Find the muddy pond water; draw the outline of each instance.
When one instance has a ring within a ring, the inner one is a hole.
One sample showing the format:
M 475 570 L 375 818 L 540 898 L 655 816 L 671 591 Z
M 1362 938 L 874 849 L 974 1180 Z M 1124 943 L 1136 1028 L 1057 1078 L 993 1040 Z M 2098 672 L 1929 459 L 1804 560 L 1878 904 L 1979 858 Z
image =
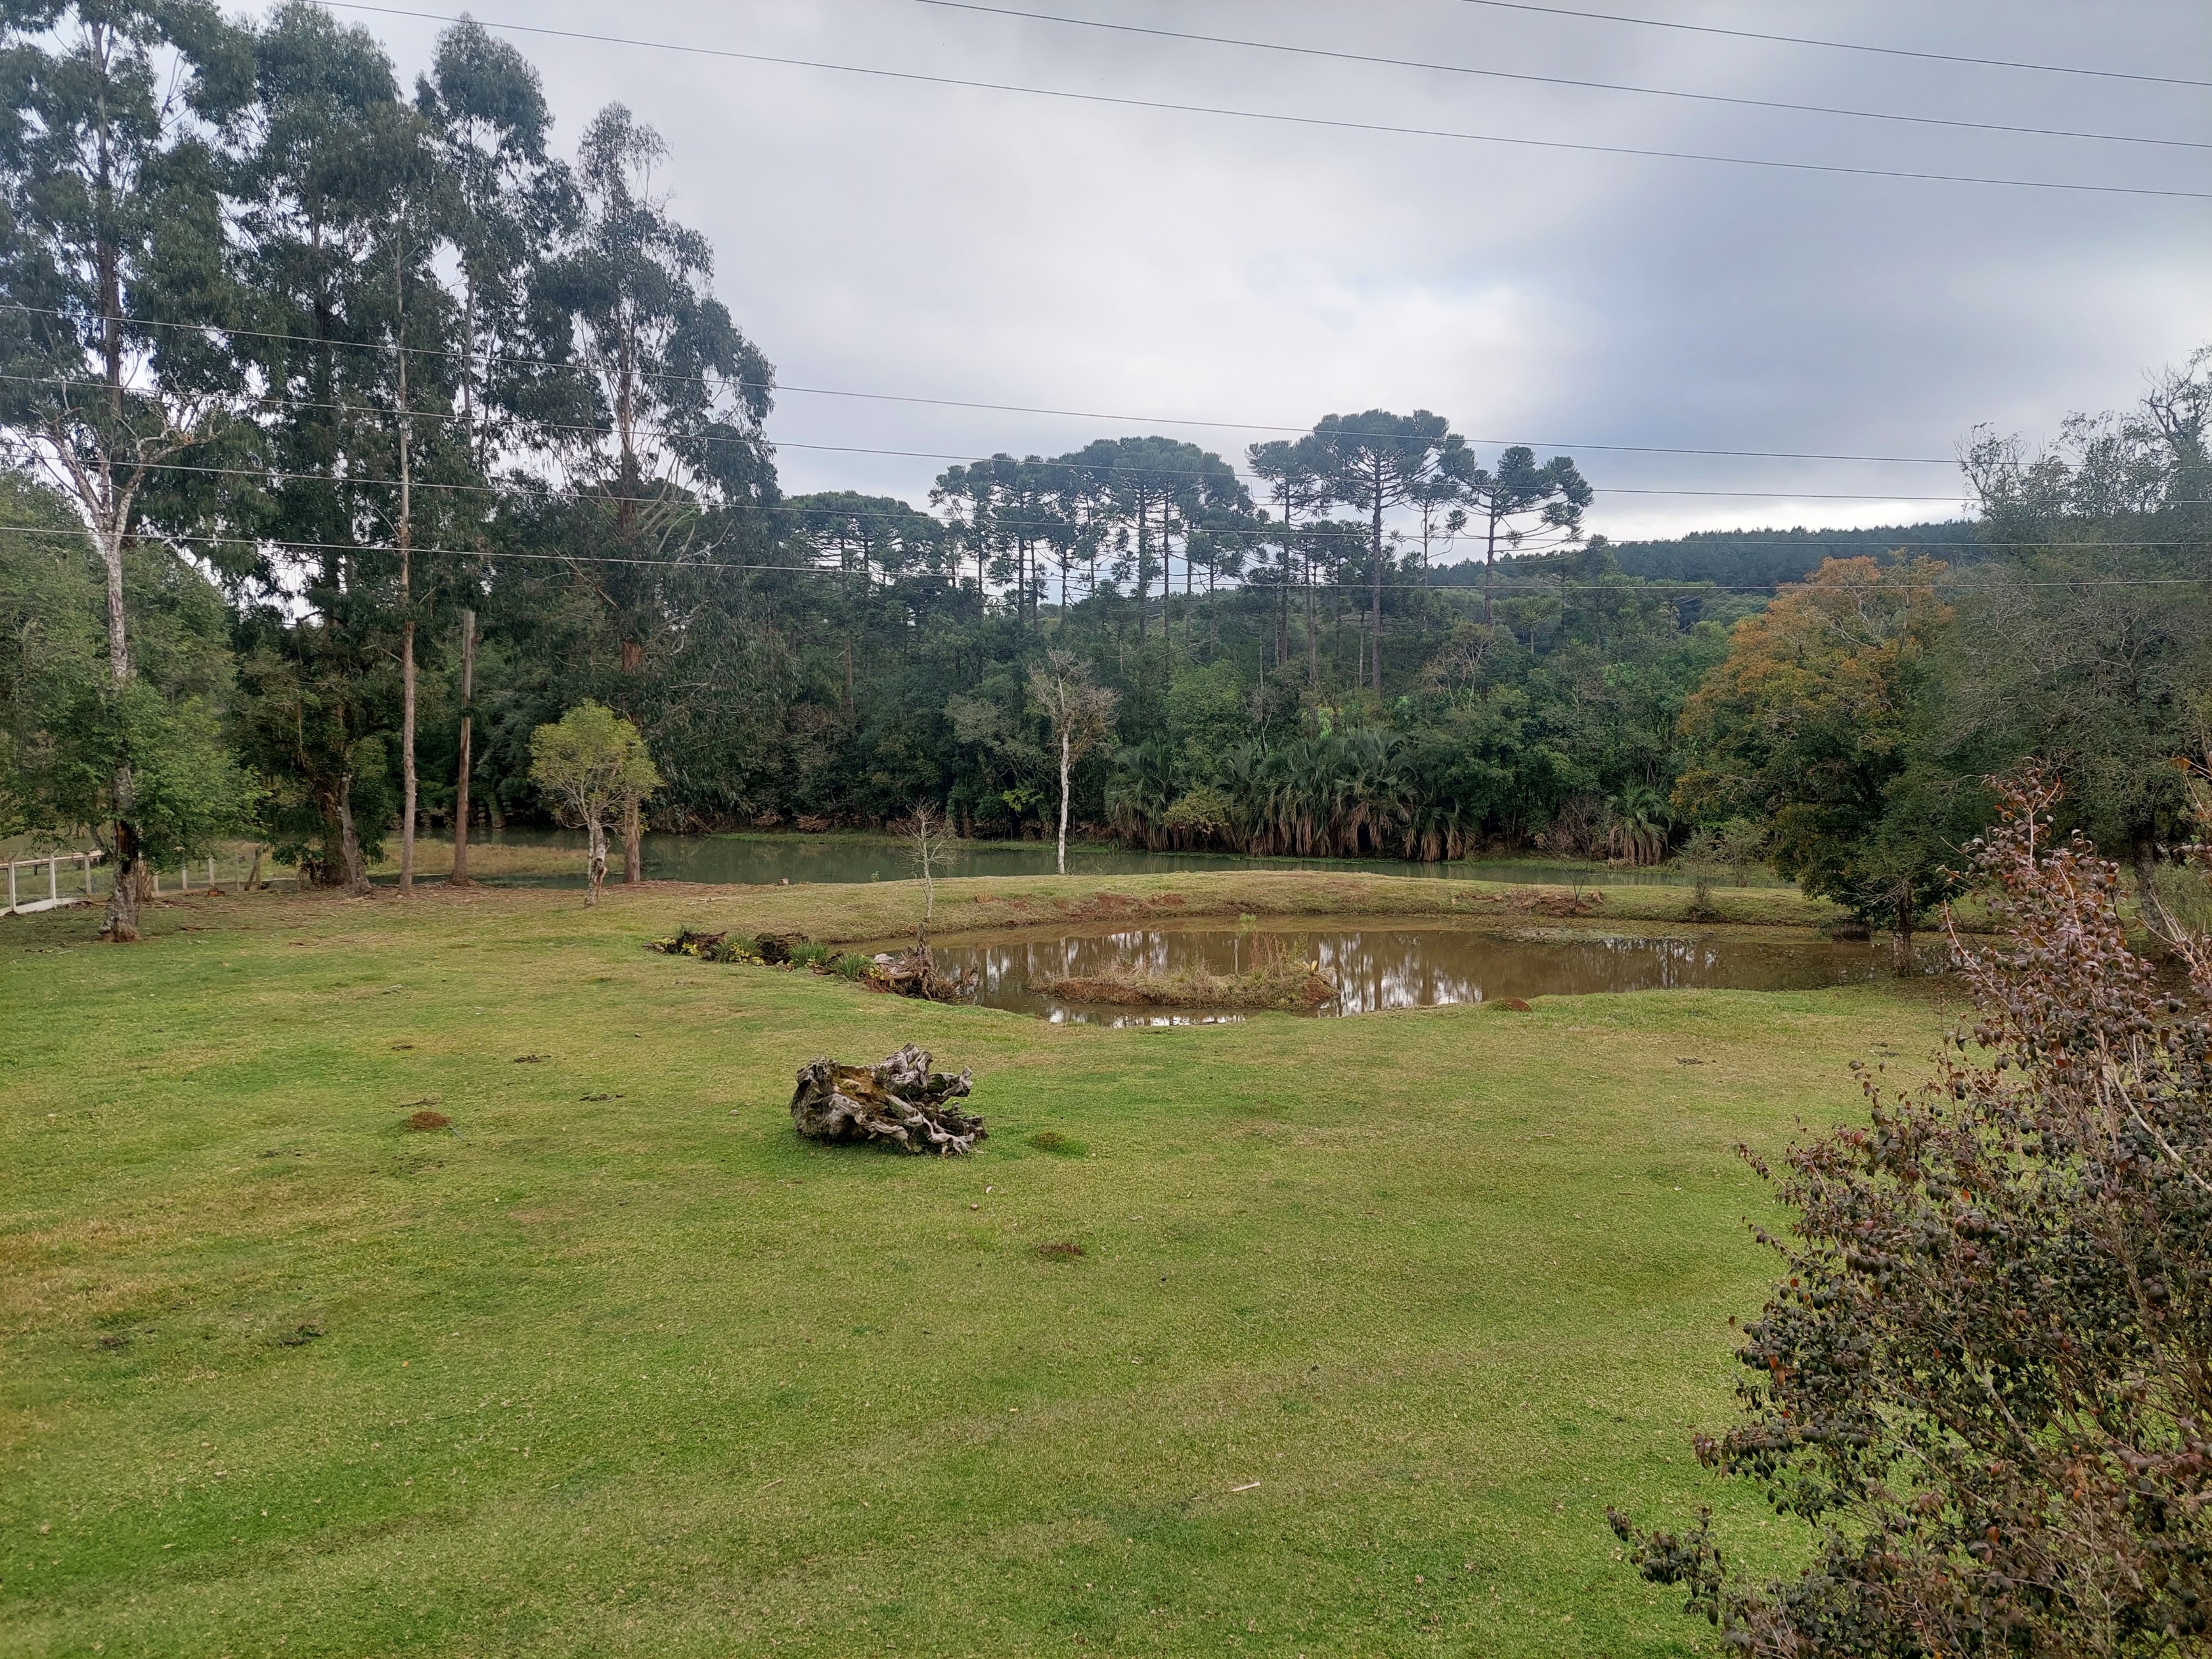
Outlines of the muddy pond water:
M 1064 1022 L 1137 1025 L 1216 1022 L 1241 1017 L 1221 1010 L 1092 1005 L 1050 998 L 1039 988 L 1048 981 L 1133 971 L 1166 975 L 1196 968 L 1223 975 L 1245 970 L 1269 952 L 1286 952 L 1314 964 L 1337 986 L 1337 997 L 1313 1012 L 1323 1017 L 1516 998 L 1674 988 L 1807 989 L 1870 980 L 1893 972 L 1889 944 L 1835 943 L 1816 936 L 1744 928 L 1686 929 L 1657 933 L 1632 933 L 1560 925 L 1510 927 L 1333 919 L 1323 926 L 1238 926 L 1215 921 L 950 937 L 932 942 L 939 971 L 973 970 L 979 982 L 978 1003 Z M 1941 950 L 1923 956 L 1923 968 L 1939 964 Z

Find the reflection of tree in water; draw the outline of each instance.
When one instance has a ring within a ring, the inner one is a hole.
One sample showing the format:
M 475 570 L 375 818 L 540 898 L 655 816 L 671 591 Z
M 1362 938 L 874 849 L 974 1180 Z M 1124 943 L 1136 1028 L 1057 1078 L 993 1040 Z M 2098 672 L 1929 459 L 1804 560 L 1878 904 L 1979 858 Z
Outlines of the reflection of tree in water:
M 1222 927 L 1125 927 L 1093 933 L 940 944 L 936 951 L 946 968 L 973 968 L 986 1006 L 1102 1023 L 1152 1023 L 1158 1016 L 1053 1004 L 1031 988 L 1050 980 L 1097 976 L 1117 969 L 1164 975 L 1200 968 L 1224 975 L 1249 969 L 1262 951 L 1283 951 L 1316 964 L 1338 986 L 1339 1000 L 1322 1012 L 1354 1013 L 1549 996 L 1678 988 L 1808 989 L 1871 978 L 1887 971 L 1887 957 L 1869 946 L 1840 946 L 1820 939 L 1751 940 L 1692 936 L 1565 935 L 1535 938 L 1445 927 L 1237 928 Z

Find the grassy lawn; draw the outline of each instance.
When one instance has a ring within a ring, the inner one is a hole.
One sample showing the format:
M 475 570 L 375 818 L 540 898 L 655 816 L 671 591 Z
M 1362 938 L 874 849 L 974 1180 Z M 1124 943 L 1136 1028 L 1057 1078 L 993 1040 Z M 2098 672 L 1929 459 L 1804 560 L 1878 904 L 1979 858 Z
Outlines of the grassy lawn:
M 1715 1651 L 1711 1634 L 1616 1562 L 1607 1503 L 1660 1520 L 1715 1502 L 1741 1556 L 1771 1559 L 1780 1534 L 1694 1465 L 1686 1437 L 1726 1418 L 1732 1314 L 1756 1307 L 1768 1269 L 1742 1227 L 1763 1201 L 1729 1150 L 1859 1109 L 1848 1061 L 1891 1051 L 1917 1063 L 1945 1023 L 1934 994 L 1881 987 L 1799 994 L 1666 993 L 1540 1001 L 1533 1013 L 1465 1009 L 1151 1030 L 1068 1026 L 872 995 L 834 979 L 649 955 L 641 943 L 678 923 L 860 939 L 912 925 L 912 887 L 717 890 L 650 885 L 586 913 L 568 890 L 197 898 L 152 908 L 144 945 L 99 947 L 82 912 L 0 923 L 8 1036 L 1 1049 L 0 1650 L 11 1654 L 1302 1654 L 1658 1655 Z M 959 1163 L 808 1148 L 785 1111 L 795 1068 L 817 1054 L 872 1060 L 909 1038 L 974 1071 L 990 1140 Z M 939 925 L 1115 910 L 1378 912 L 1510 904 L 1463 883 L 1233 874 L 946 884 Z M 1607 916 L 1683 903 L 1679 890 L 1610 891 Z M 403 1120 L 428 1102 L 455 1132 L 410 1133 Z M 1745 921 L 1794 901 L 1729 894 Z

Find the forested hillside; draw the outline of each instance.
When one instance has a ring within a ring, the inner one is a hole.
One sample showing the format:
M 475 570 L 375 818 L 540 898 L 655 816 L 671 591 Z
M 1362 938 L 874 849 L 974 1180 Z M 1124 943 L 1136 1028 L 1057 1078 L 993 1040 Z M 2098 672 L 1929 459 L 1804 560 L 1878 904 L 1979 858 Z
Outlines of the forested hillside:
M 2204 753 L 2207 364 L 2167 373 L 2138 409 L 2075 423 L 2047 455 L 1979 439 L 1966 463 L 1978 520 L 1867 531 L 1730 532 L 1615 547 L 1584 532 L 1593 485 L 1571 458 L 1476 451 L 1432 411 L 1326 414 L 1308 434 L 1224 455 L 1170 436 L 1107 436 L 1055 456 L 998 455 L 948 467 L 926 500 L 779 489 L 771 362 L 715 295 L 713 250 L 652 187 L 660 139 L 620 105 L 598 112 L 566 143 L 529 63 L 472 23 L 453 26 L 411 88 L 372 34 L 299 3 L 250 28 L 191 8 L 13 32 L 0 321 L 11 477 L 0 544 L 6 830 L 63 834 L 87 826 L 125 862 L 233 834 L 260 837 L 317 881 L 362 884 L 367 861 L 409 827 L 544 818 L 550 807 L 530 780 L 530 734 L 587 698 L 636 723 L 665 781 L 636 821 L 665 828 L 872 825 L 928 800 L 975 836 L 1046 836 L 1059 811 L 1060 772 L 1047 681 L 1083 689 L 1106 730 L 1070 767 L 1077 823 L 1147 846 L 1441 859 L 1534 844 L 1560 854 L 1649 861 L 1722 835 L 1870 916 L 1915 915 L 1942 891 L 1943 862 L 1982 820 L 1982 776 L 2032 754 L 2067 771 L 2080 820 L 2148 872 L 2185 825 L 2181 756 Z

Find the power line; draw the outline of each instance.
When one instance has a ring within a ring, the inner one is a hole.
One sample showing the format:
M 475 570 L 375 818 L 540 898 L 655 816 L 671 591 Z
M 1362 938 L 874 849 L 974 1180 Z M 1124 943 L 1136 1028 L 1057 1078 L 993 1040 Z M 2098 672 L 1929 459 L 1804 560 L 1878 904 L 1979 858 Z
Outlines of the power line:
M 2007 134 L 2196 149 L 2212 149 L 2212 142 L 2068 130 L 1872 111 L 1680 90 L 1376 55 L 1246 38 L 1215 35 L 977 3 L 975 0 L 913 0 L 916 3 L 942 9 L 1082 28 L 1359 64 L 1558 87 L 1606 91 L 1743 107 Z
M 1306 434 L 1312 428 L 1283 423 L 1152 415 L 1148 416 L 847 389 L 771 384 L 766 388 L 775 392 L 1104 422 L 1119 424 Z M 1705 447 L 1636 445 L 1467 435 L 1469 444 L 1606 453 L 1955 466 L 1957 457 L 1754 450 Z M 349 349 L 406 352 L 410 356 L 544 368 L 574 367 L 550 360 L 507 353 L 398 345 L 392 342 L 329 340 L 282 332 L 227 328 L 220 325 L 128 317 L 120 319 L 138 327 L 169 329 Z M 0 310 L 74 320 L 70 313 L 4 301 Z M 680 384 L 709 384 L 703 377 L 645 373 L 641 378 Z M 361 408 L 275 397 L 266 400 L 303 407 Z M 9 376 L 28 383 L 69 385 L 69 381 L 27 376 Z M 409 411 L 414 418 L 451 418 L 434 411 Z M 607 433 L 607 429 L 563 426 L 562 430 Z M 78 382 L 88 389 L 104 389 L 103 382 Z
M 2212 201 L 2212 192 L 1852 166 L 1463 131 L 1146 99 L 885 69 L 582 31 L 476 19 L 485 28 L 604 45 L 616 45 L 717 58 L 826 71 L 915 84 L 962 88 L 1114 107 L 1218 117 L 1333 131 L 1425 138 L 1585 154 L 1659 159 L 1820 174 L 2160 198 Z M 460 22 L 457 15 L 367 3 L 365 0 L 314 0 L 326 7 L 436 22 Z
M 1863 53 L 1979 66 L 2192 88 L 2212 88 L 2212 81 L 1979 57 L 1774 33 L 1529 3 L 1527 0 L 1461 0 L 1464 3 L 1494 9 Z
M 1784 501 L 1947 501 L 1963 499 L 1958 495 L 1918 495 L 1892 493 L 1800 492 L 1591 486 L 1595 494 Z M 395 478 L 314 472 L 289 472 L 277 469 L 223 467 L 182 462 L 145 462 L 143 470 L 239 477 L 272 482 L 305 482 L 364 488 L 398 488 L 400 481 Z M 544 496 L 562 495 L 562 486 L 530 483 L 511 479 L 459 482 L 414 477 L 409 486 L 415 489 Z M 720 503 L 720 511 L 774 512 L 792 510 L 784 503 L 732 502 Z M 656 496 L 623 496 L 609 493 L 595 498 L 612 503 L 652 504 L 663 499 Z M 1022 528 L 1022 521 L 994 518 L 990 522 L 1003 527 Z M 1245 533 L 1216 526 L 1200 526 L 1206 534 Z M 1357 505 L 1348 499 L 1334 498 L 1341 505 Z

